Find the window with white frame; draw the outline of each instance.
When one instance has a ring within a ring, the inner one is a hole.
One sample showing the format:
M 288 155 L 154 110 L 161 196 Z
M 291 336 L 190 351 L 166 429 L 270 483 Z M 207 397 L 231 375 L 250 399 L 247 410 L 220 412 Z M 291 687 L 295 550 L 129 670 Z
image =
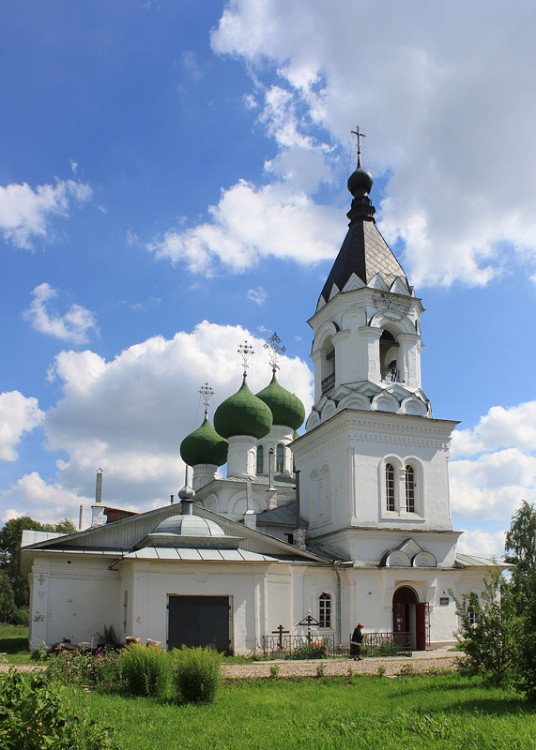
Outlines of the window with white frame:
M 280 443 L 276 447 L 276 473 L 282 473 L 284 470 L 284 445 Z
M 405 468 L 405 488 L 406 510 L 407 512 L 414 513 L 416 509 L 415 498 L 415 472 L 413 467 L 408 464 Z
M 261 444 L 257 448 L 257 453 L 256 460 L 257 464 L 256 469 L 257 474 L 263 474 L 264 470 L 264 448 Z
M 385 483 L 386 505 L 386 511 L 395 511 L 396 509 L 395 475 L 395 470 L 393 464 L 387 462 L 385 469 Z
M 319 597 L 318 602 L 318 615 L 319 627 L 324 628 L 331 628 L 332 602 L 331 594 L 323 592 Z

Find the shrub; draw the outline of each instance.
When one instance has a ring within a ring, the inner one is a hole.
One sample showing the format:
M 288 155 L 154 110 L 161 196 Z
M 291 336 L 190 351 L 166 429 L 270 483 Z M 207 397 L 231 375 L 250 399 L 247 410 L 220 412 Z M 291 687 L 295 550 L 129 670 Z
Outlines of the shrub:
M 49 680 L 45 675 L 41 674 L 26 678 L 13 669 L 0 679 L 0 747 L 4 750 L 70 750 L 74 747 L 78 750 L 117 750 L 118 746 L 111 736 L 108 729 L 101 726 L 74 711 L 70 706 L 69 698 L 62 686 Z
M 280 666 L 278 665 L 271 665 L 270 668 L 270 677 L 273 679 L 277 679 L 280 675 Z
M 221 655 L 215 650 L 201 647 L 191 648 L 183 646 L 180 650 L 173 650 L 174 668 L 174 677 L 175 687 L 179 698 L 186 703 L 213 703 L 221 678 Z
M 170 697 L 172 667 L 168 652 L 158 647 L 151 646 L 147 647 L 136 644 L 130 644 L 121 652 L 120 661 L 120 666 L 125 688 L 130 695 L 151 696 L 166 699 Z
M 302 659 L 324 659 L 326 656 L 326 650 L 325 645 L 321 642 L 310 642 L 312 643 L 305 642 L 294 649 L 290 655 L 286 658 L 295 660 Z

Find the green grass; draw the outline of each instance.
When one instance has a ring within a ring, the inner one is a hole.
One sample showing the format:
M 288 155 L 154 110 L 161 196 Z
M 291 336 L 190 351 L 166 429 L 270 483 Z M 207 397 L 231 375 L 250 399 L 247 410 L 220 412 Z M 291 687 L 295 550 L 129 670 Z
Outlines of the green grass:
M 25 626 L 17 626 L 4 623 L 0 623 L 0 654 L 6 654 L 2 659 L 10 664 L 27 664 L 30 660 L 30 654 L 28 650 L 28 628 Z
M 130 698 L 92 694 L 84 696 L 94 717 L 105 723 L 116 727 L 117 735 L 125 750 L 149 747 L 153 750 L 194 750 L 216 747 L 220 750 L 306 750 L 346 750 L 357 747 L 361 750 L 426 750 L 433 748 L 444 750 L 532 750 L 536 745 L 536 714 L 533 707 L 514 693 L 498 689 L 485 689 L 479 681 L 453 674 L 448 676 L 410 677 L 392 680 L 369 677 L 331 679 L 238 681 L 225 684 L 218 693 L 215 703 L 209 706 L 186 706 L 164 705 L 148 698 Z

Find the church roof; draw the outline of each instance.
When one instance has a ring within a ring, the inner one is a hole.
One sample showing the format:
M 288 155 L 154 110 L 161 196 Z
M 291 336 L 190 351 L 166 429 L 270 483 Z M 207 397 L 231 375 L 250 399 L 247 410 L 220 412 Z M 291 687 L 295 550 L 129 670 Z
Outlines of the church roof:
M 291 502 L 271 510 L 267 510 L 260 513 L 256 516 L 257 526 L 283 526 L 296 528 L 296 526 L 303 527 L 307 526 L 307 522 L 300 516 L 299 523 L 296 523 L 296 501 Z
M 404 271 L 376 226 L 374 218 L 375 209 L 367 195 L 372 186 L 372 177 L 358 163 L 358 167 L 348 180 L 348 188 L 353 195 L 351 207 L 347 215 L 350 220 L 349 228 L 337 257 L 321 293 L 321 300 L 327 303 L 332 295 L 334 285 L 336 288 L 335 292 L 341 292 L 354 273 L 366 286 L 379 274 L 389 289 L 397 277 L 401 277 L 409 291 L 409 285 Z

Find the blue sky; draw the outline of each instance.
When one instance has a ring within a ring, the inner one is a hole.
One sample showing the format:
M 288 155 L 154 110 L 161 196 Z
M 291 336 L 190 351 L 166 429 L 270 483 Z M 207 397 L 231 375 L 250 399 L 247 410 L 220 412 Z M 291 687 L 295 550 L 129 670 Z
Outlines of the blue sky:
M 350 132 L 358 123 L 367 135 L 363 161 L 376 177 L 372 196 L 380 226 L 423 300 L 423 384 L 437 417 L 462 421 L 451 452 L 451 496 L 455 528 L 467 530 L 461 549 L 500 555 L 503 531 L 521 498 L 534 501 L 536 426 L 533 330 L 536 289 L 535 51 L 533 42 L 536 8 L 528 0 L 508 9 L 496 0 L 442 6 L 417 2 L 342 0 L 139 1 L 87 2 L 21 0 L 3 3 L 0 30 L 0 250 L 1 254 L 0 521 L 24 512 L 42 520 L 77 517 L 80 504 L 88 508 L 94 495 L 96 468 L 104 468 L 104 500 L 143 511 L 166 502 L 184 480 L 177 445 L 201 420 L 198 387 L 208 379 L 215 391 L 215 405 L 237 388 L 241 368 L 235 347 L 247 337 L 255 345 L 249 383 L 260 390 L 271 376 L 262 341 L 275 330 L 287 346 L 280 379 L 311 406 L 310 331 L 307 323 L 345 233 L 350 197 L 344 185 L 356 158 Z

